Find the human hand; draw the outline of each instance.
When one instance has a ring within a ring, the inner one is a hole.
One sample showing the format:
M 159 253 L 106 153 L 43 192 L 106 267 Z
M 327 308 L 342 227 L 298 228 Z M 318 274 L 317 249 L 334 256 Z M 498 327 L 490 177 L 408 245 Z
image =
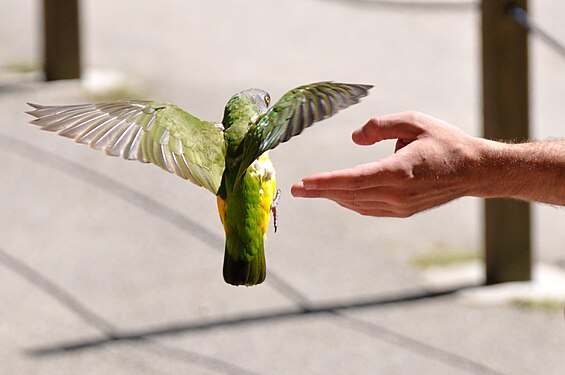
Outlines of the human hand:
M 326 198 L 334 201 L 340 205 L 364 215 L 395 217 L 408 217 L 418 212 L 437 206 L 466 195 L 476 195 L 480 185 L 485 183 L 483 176 L 478 176 L 476 167 L 480 162 L 480 151 L 486 140 L 472 137 L 445 122 L 417 112 L 406 112 L 373 118 L 352 134 L 353 141 L 360 145 L 371 145 L 386 139 L 397 139 L 395 153 L 381 160 L 347 169 L 315 174 L 304 178 L 292 186 L 291 192 L 295 197 L 318 198 Z

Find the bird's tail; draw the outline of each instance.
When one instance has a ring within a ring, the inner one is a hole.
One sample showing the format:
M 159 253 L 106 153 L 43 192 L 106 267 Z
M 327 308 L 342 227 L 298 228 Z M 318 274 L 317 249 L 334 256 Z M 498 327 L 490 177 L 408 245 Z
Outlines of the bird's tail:
M 250 262 L 245 259 L 235 260 L 229 255 L 229 253 L 226 247 L 223 266 L 223 275 L 225 282 L 236 286 L 241 285 L 250 286 L 260 284 L 265 280 L 266 274 L 266 264 L 263 244 L 257 250 L 256 254 Z

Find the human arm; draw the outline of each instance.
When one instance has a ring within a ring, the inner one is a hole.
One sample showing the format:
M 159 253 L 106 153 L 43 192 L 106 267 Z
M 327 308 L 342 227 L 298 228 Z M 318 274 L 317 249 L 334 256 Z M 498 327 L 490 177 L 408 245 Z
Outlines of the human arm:
M 536 201 L 565 206 L 565 141 L 552 141 L 510 144 L 473 137 L 442 121 L 417 112 L 406 112 L 372 118 L 352 135 L 354 142 L 360 145 L 371 145 L 386 139 L 397 139 L 395 153 L 381 160 L 347 169 L 316 174 L 304 178 L 292 187 L 292 195 L 299 197 L 317 197 L 330 199 L 347 208 L 365 215 L 378 216 L 406 217 L 464 196 L 474 196 L 488 198 L 502 197 Z

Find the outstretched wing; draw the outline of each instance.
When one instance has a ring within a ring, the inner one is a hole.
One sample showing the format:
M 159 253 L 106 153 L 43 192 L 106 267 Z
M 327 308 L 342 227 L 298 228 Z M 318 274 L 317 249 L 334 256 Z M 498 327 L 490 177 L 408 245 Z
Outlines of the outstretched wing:
M 319 82 L 298 87 L 283 95 L 281 99 L 251 126 L 244 139 L 241 146 L 242 161 L 239 168 L 236 183 L 241 177 L 252 162 L 266 151 L 274 148 L 279 144 L 287 141 L 292 137 L 299 134 L 306 128 L 318 121 L 328 118 L 341 110 L 359 102 L 359 99 L 368 95 L 368 90 L 374 86 L 369 85 L 326 82 Z
M 121 157 L 128 160 L 138 160 L 145 163 L 151 162 L 166 170 L 207 189 L 216 195 L 220 185 L 225 166 L 225 148 L 222 127 L 213 123 L 200 120 L 172 104 L 146 101 L 120 101 L 106 103 L 58 106 L 49 106 L 29 104 L 36 109 L 26 112 L 36 117 L 31 123 L 39 126 L 44 130 L 54 132 L 96 149 L 104 150 L 107 155 Z

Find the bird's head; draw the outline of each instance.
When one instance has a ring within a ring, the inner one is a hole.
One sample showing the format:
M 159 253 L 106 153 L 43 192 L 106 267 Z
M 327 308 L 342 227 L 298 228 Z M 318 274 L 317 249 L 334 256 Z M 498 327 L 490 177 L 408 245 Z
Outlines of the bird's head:
M 260 89 L 252 88 L 239 92 L 231 97 L 227 103 L 225 108 L 224 117 L 222 122 L 225 128 L 226 129 L 237 121 L 254 122 L 258 117 L 266 112 L 271 100 L 270 95 L 265 91 Z
M 238 94 L 244 97 L 251 101 L 257 108 L 260 114 L 262 114 L 266 112 L 269 106 L 271 99 L 269 93 L 265 91 L 260 89 L 252 88 L 253 89 L 248 89 L 241 92 Z

